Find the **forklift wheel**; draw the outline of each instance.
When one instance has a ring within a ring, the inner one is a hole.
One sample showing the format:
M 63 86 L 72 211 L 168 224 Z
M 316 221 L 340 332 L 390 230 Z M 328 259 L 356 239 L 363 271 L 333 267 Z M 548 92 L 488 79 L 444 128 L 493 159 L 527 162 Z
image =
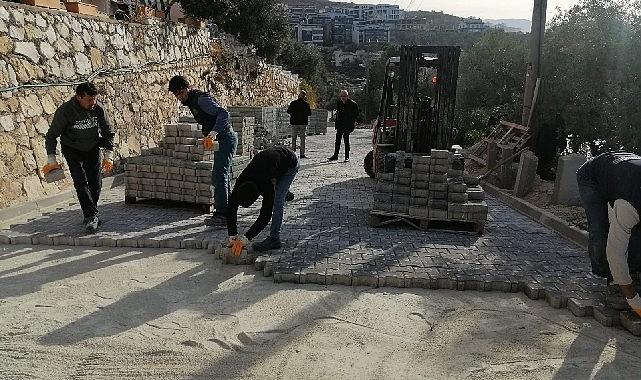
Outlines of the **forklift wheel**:
M 371 151 L 365 156 L 364 161 L 364 168 L 369 177 L 374 178 L 375 178 L 374 165 L 374 153 L 375 152 Z

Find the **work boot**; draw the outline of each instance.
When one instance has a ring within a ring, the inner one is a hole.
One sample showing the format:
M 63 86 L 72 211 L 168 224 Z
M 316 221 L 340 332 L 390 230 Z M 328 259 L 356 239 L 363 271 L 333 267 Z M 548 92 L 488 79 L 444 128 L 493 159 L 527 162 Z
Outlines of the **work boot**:
M 338 160 L 338 156 L 336 155 L 334 155 L 330 157 L 329 156 L 328 161 L 336 161 Z
M 255 251 L 262 252 L 276 249 L 280 249 L 282 246 L 282 244 L 279 238 L 277 238 L 267 237 L 266 239 L 261 242 L 254 243 L 252 246 Z
M 299 158 L 302 159 L 306 159 L 309 157 L 305 156 L 307 155 L 301 154 Z
M 605 305 L 613 309 L 622 311 L 631 309 L 625 297 L 621 291 L 619 286 L 615 284 L 611 285 L 608 285 L 606 292 Z
M 205 225 L 215 227 L 222 227 L 226 226 L 226 218 L 224 214 L 220 213 L 213 213 L 209 218 L 205 219 Z
M 349 162 L 350 160 L 350 158 L 349 157 L 345 157 L 344 163 L 345 162 Z
M 290 191 L 289 190 L 285 200 L 289 202 L 290 201 L 294 200 L 294 194 Z
M 94 233 L 97 231 L 99 223 L 99 218 L 96 216 L 89 218 L 89 220 L 85 223 L 85 227 L 88 233 Z

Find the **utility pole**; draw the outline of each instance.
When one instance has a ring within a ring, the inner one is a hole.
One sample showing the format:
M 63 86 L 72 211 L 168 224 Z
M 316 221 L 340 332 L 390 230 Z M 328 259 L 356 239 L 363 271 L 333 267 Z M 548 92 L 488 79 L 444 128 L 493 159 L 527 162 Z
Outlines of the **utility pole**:
M 530 50 L 526 78 L 523 113 L 522 114 L 522 125 L 530 127 L 528 124 L 530 119 L 530 115 L 534 106 L 533 101 L 536 83 L 541 76 L 541 62 L 546 20 L 547 0 L 534 0 L 534 4 L 532 22 L 530 37 Z

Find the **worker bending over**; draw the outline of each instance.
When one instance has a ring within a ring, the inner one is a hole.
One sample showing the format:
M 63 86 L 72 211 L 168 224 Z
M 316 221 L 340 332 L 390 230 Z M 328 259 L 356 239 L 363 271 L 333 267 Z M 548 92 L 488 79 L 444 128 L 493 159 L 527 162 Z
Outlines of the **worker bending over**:
M 630 307 L 641 317 L 641 300 L 634 287 L 628 264 L 628 246 L 632 229 L 639 223 L 641 208 L 641 157 L 630 153 L 604 153 L 585 163 L 577 172 L 577 178 L 581 199 L 586 212 L 589 231 L 589 243 L 588 248 L 593 274 L 607 278 L 609 283 L 617 284 Z
M 256 154 L 238 178 L 232 192 L 227 209 L 227 226 L 229 238 L 228 244 L 236 255 L 240 255 L 244 247 L 264 229 L 271 219 L 270 235 L 263 241 L 253 244 L 254 251 L 265 251 L 281 248 L 280 232 L 283 220 L 284 205 L 289 193 L 289 189 L 299 169 L 299 161 L 294 152 L 284 147 L 275 147 L 266 149 Z M 239 235 L 237 229 L 237 215 L 238 207 L 250 207 L 257 199 L 262 195 L 262 204 L 258 218 L 244 235 Z

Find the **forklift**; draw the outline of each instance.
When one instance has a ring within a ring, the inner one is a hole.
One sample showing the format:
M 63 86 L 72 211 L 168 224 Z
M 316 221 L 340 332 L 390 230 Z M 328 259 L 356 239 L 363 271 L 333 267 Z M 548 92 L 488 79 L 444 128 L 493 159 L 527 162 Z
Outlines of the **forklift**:
M 446 46 L 414 46 L 402 45 L 400 57 L 391 57 L 387 62 L 385 69 L 385 76 L 378 116 L 373 125 L 372 151 L 367 154 L 364 160 L 364 168 L 367 174 L 373 178 L 380 172 L 386 172 L 385 161 L 387 154 L 402 151 L 412 154 L 428 154 L 433 149 L 449 149 L 452 137 L 460 52 L 460 47 Z

